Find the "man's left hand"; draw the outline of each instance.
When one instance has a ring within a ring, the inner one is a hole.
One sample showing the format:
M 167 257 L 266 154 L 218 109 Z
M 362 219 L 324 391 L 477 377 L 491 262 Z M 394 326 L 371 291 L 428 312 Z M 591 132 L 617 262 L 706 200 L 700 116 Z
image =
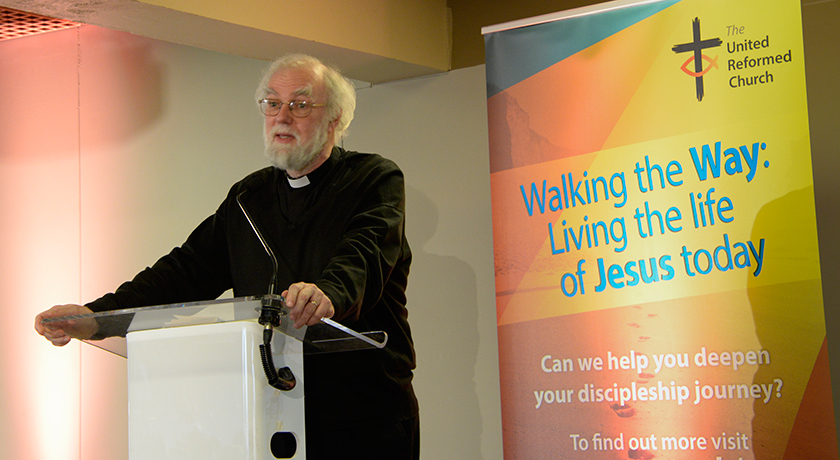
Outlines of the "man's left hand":
M 333 305 L 331 301 L 315 284 L 300 282 L 290 285 L 288 290 L 281 293 L 286 300 L 286 306 L 291 309 L 290 316 L 295 328 L 299 328 L 304 325 L 311 326 L 317 324 L 324 318 L 331 318 L 335 313 Z

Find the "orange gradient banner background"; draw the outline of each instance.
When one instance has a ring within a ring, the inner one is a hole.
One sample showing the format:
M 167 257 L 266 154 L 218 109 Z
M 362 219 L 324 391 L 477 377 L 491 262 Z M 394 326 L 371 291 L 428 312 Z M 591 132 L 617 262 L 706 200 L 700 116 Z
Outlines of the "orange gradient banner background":
M 486 33 L 493 222 L 505 458 L 648 458 L 697 459 L 838 458 L 827 357 L 811 171 L 799 2 L 670 1 L 635 3 L 621 1 L 539 19 L 537 24 Z M 678 52 L 685 43 L 700 47 L 698 53 Z M 534 60 L 533 72 L 517 60 Z M 693 66 L 699 55 L 702 72 Z

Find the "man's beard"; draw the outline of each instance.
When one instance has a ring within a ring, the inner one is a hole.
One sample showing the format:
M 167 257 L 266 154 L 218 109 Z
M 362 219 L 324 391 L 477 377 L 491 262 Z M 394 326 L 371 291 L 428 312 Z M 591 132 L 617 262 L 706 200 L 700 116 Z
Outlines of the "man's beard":
M 264 137 L 265 147 L 264 153 L 272 165 L 284 171 L 302 171 L 312 163 L 319 155 L 322 151 L 328 140 L 328 121 L 326 121 L 316 129 L 314 137 L 304 144 L 298 144 L 291 146 L 278 145 L 272 142 L 276 134 L 281 132 L 294 135 L 295 139 L 299 139 L 298 133 L 282 125 L 272 128 L 270 132 L 266 133 Z

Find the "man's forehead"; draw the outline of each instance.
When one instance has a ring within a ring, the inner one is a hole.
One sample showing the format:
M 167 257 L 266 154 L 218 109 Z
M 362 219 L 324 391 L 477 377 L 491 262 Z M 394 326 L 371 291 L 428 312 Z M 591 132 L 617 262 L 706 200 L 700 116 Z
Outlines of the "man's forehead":
M 312 96 L 317 91 L 322 91 L 323 84 L 315 74 L 307 69 L 297 68 L 279 70 L 271 77 L 268 83 L 268 92 L 276 95 L 279 91 L 288 92 L 296 96 Z

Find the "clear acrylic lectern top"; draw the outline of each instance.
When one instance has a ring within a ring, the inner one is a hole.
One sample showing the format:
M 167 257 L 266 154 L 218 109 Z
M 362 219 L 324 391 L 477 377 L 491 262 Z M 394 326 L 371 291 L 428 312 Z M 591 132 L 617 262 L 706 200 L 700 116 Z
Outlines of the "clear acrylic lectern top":
M 137 331 L 236 321 L 255 321 L 259 318 L 262 305 L 277 305 L 281 297 L 274 295 L 266 295 L 162 305 L 68 316 L 43 319 L 42 323 L 63 329 L 70 336 L 121 356 L 127 357 L 126 334 Z M 280 325 L 273 329 L 305 343 L 304 354 L 324 353 L 353 350 L 383 348 L 387 342 L 387 333 L 380 331 L 358 333 L 330 319 L 323 319 L 319 324 L 295 329 L 288 315 L 289 311 L 284 305 L 280 313 Z

